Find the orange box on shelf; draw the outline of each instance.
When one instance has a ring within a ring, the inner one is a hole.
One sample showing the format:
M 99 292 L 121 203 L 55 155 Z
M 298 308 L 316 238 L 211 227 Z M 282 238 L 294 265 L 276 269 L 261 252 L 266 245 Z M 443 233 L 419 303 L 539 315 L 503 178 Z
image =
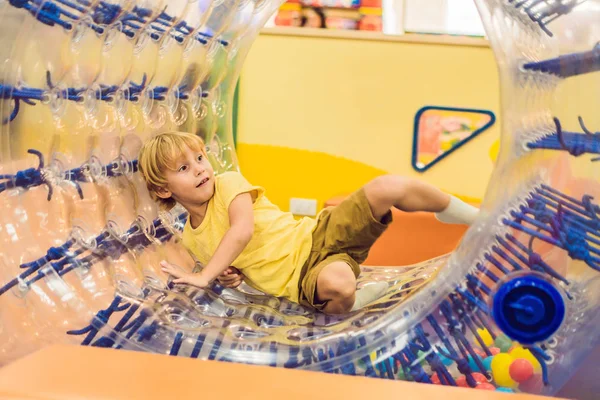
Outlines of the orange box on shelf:
M 302 7 L 300 3 L 296 2 L 287 2 L 282 4 L 279 9 L 275 19 L 275 26 L 287 26 L 298 27 L 302 26 Z
M 388 228 L 371 249 L 369 256 L 364 264 L 374 266 L 400 266 L 413 264 L 445 254 L 455 249 L 468 227 L 464 225 L 446 224 L 437 220 L 433 213 L 423 212 L 414 212 L 410 213 L 392 209 L 393 221 Z M 325 201 L 325 207 L 339 204 L 346 196 L 340 196 Z
M 364 31 L 382 31 L 382 9 L 377 7 L 361 7 L 358 12 L 362 15 L 358 25 L 358 29 Z
M 361 7 L 376 8 L 380 8 L 382 7 L 382 3 L 381 0 L 362 0 L 360 1 L 360 5 Z

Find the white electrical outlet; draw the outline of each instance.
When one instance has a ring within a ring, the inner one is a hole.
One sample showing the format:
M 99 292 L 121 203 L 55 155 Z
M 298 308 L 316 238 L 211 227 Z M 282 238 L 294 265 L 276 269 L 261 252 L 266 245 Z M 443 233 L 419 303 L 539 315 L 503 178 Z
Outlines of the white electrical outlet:
M 317 200 L 313 199 L 291 198 L 290 201 L 290 212 L 295 215 L 304 216 L 316 216 L 317 212 Z

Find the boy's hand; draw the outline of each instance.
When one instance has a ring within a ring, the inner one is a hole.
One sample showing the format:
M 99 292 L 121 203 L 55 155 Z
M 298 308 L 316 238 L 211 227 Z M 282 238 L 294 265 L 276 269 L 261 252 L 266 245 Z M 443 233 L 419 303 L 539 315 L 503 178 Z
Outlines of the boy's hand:
M 221 285 L 227 288 L 236 288 L 241 284 L 243 280 L 243 276 L 240 270 L 234 267 L 230 267 L 224 271 L 217 279 Z
M 200 288 L 204 288 L 208 286 L 210 282 L 200 274 L 188 273 L 184 271 L 181 268 L 164 261 L 160 263 L 162 271 L 177 278 L 173 280 L 173 283 L 183 283 L 193 285 Z

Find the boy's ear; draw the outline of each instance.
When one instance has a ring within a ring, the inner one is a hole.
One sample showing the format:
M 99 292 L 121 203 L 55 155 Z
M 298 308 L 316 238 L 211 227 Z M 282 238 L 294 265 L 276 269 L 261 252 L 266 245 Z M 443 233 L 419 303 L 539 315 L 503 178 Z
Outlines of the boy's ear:
M 154 190 L 155 192 L 158 197 L 163 199 L 167 199 L 171 198 L 172 194 L 169 190 L 163 187 L 159 187 Z

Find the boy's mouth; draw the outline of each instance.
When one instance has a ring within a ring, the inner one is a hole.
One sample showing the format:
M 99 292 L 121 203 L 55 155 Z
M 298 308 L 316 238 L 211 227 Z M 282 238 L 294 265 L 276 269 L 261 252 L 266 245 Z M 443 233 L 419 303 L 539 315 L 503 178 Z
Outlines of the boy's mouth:
M 201 186 L 210 180 L 209 179 L 208 177 L 206 178 L 205 178 L 195 187 L 197 188 Z

